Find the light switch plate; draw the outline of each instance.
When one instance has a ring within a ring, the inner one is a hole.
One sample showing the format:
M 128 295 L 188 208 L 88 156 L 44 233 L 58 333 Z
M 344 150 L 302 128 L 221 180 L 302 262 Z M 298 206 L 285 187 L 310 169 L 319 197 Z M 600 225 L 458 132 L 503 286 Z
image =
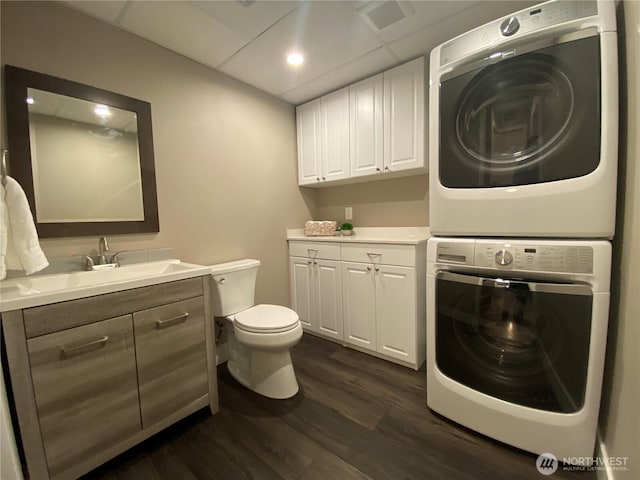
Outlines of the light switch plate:
M 353 216 L 352 207 L 345 207 L 345 220 L 352 220 L 353 218 Z

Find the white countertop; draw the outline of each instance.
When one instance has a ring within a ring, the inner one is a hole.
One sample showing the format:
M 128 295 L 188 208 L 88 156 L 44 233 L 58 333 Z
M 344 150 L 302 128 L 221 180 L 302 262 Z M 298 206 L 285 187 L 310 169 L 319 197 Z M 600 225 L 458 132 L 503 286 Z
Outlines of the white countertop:
M 287 229 L 287 240 L 318 242 L 362 243 L 408 244 L 416 245 L 417 244 L 426 243 L 430 236 L 429 227 L 354 227 L 352 236 L 343 236 L 339 235 L 331 236 L 305 236 L 303 228 L 297 229 Z
M 58 274 L 24 277 L 0 281 L 0 312 L 21 309 L 136 288 L 201 276 L 210 274 L 210 267 L 185 263 L 175 259 L 161 261 L 133 264 L 109 270 L 72 272 L 65 274 Z

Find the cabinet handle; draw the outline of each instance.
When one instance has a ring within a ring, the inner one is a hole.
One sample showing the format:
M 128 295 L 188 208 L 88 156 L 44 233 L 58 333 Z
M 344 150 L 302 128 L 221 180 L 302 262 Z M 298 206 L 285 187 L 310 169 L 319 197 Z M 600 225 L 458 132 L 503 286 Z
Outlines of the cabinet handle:
M 79 345 L 69 346 L 61 348 L 61 355 L 65 357 L 71 357 L 79 355 L 102 347 L 109 340 L 109 336 L 105 336 Z
M 317 262 L 315 261 L 312 263 L 315 265 L 317 265 Z
M 367 266 L 367 271 L 371 271 L 372 267 L 371 266 Z
M 384 169 L 386 170 L 384 171 L 390 171 L 390 169 L 387 165 Z
M 309 264 L 307 265 L 309 265 L 313 264 L 312 263 L 311 259 L 310 261 L 309 259 L 307 263 Z
M 318 177 L 316 177 L 316 181 L 320 181 L 320 178 Z
M 163 320 L 157 320 L 156 323 L 156 329 L 160 329 L 169 327 L 176 324 L 184 322 L 188 318 L 189 314 L 190 313 L 185 313 L 183 314 L 169 319 Z
M 323 176 L 322 179 L 324 181 L 326 181 L 326 177 Z
M 372 257 L 380 257 L 381 255 L 381 253 L 379 253 L 367 252 L 367 256 L 371 258 Z
M 381 170 L 378 166 L 376 169 L 377 172 L 380 172 Z
M 376 267 L 375 270 L 377 272 L 381 271 L 380 270 L 380 268 Z

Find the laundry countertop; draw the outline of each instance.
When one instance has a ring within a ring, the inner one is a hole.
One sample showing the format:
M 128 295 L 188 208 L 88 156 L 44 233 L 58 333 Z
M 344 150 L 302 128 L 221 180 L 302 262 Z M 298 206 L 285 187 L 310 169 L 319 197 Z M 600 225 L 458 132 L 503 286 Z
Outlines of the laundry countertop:
M 365 243 L 407 244 L 417 244 L 426 243 L 430 236 L 429 227 L 359 227 L 355 226 L 351 236 L 343 236 L 339 234 L 332 236 L 305 236 L 304 229 L 287 229 L 287 240 L 315 242 Z

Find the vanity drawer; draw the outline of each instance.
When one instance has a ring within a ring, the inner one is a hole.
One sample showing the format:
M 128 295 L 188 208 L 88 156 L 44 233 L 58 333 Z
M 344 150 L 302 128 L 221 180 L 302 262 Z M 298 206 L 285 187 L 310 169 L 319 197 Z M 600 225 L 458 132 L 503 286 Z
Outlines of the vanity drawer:
M 341 260 L 340 243 L 336 242 L 317 242 L 295 241 L 289 241 L 289 252 L 290 256 L 295 256 L 308 258 L 312 258 L 334 260 Z
M 29 338 L 83 325 L 102 320 L 177 301 L 203 295 L 203 277 L 196 277 L 187 279 L 101 295 L 25 309 L 23 313 L 26 336 Z
M 132 316 L 127 315 L 27 340 L 27 345 L 39 422 L 49 475 L 54 477 L 102 451 L 114 446 L 141 431 L 134 347 Z
M 416 258 L 415 247 L 411 245 L 387 244 L 375 244 L 360 243 L 356 244 L 342 244 L 342 261 L 380 264 L 416 267 Z
M 195 298 L 133 313 L 142 421 L 143 428 L 148 428 L 158 422 L 208 394 L 208 380 L 207 369 L 204 300 L 202 296 Z

